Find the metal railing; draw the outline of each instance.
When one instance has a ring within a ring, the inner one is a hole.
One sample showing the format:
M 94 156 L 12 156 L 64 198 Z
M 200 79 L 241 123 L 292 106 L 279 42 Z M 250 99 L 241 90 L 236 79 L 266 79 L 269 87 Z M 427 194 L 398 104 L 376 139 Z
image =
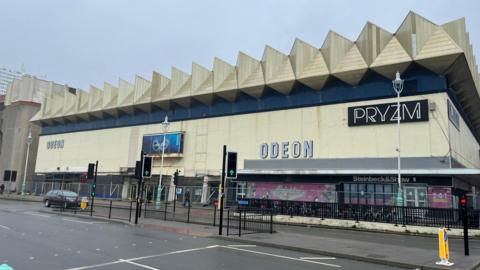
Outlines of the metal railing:
M 271 209 L 266 209 L 246 207 L 240 207 L 236 208 L 227 208 L 227 221 L 226 225 L 227 235 L 238 235 L 239 237 L 243 234 L 262 233 L 274 233 L 273 212 Z
M 269 200 L 259 199 L 245 199 L 248 203 L 249 207 L 261 209 L 268 209 L 272 211 L 273 215 L 284 215 L 306 217 L 315 217 L 323 219 L 337 219 L 362 221 L 388 223 L 398 225 L 412 225 L 432 227 L 463 228 L 463 225 L 459 209 L 445 208 L 431 208 L 383 205 L 368 205 L 314 202 Z M 468 210 L 468 218 L 469 227 L 479 229 L 480 227 L 480 210 Z
M 72 207 L 68 208 L 64 207 L 53 207 L 53 211 L 68 212 L 80 215 L 85 215 L 105 218 L 112 219 L 122 220 L 126 221 L 131 222 L 135 215 L 135 207 L 133 201 L 129 202 L 123 202 L 111 200 L 107 202 L 95 202 L 93 209 L 90 206 L 91 201 L 86 209 L 82 209 L 78 207 Z
M 143 205 L 143 210 L 142 210 L 144 218 L 151 218 L 172 221 L 210 225 L 216 226 L 218 223 L 218 211 L 216 207 L 207 207 L 195 204 L 183 204 L 171 202 L 162 202 L 159 209 L 156 207 L 155 203 L 147 204 L 149 203 Z

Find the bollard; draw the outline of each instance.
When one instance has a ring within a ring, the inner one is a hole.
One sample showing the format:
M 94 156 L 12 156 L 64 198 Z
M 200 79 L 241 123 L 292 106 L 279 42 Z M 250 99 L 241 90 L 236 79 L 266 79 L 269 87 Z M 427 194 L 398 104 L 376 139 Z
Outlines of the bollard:
M 444 228 L 440 228 L 438 233 L 439 253 L 440 261 L 436 262 L 437 265 L 451 266 L 455 264 L 453 262 L 449 262 L 449 248 L 447 230 Z
M 187 221 L 188 224 L 190 221 L 190 215 L 191 205 L 189 202 L 188 206 Z
M 129 214 L 129 223 L 131 223 L 131 217 L 132 211 L 133 201 L 130 201 Z
M 273 211 L 270 211 L 270 234 L 274 233 L 273 232 Z
M 230 209 L 227 209 L 227 236 L 229 236 L 229 229 L 230 215 Z
M 165 206 L 164 217 L 165 222 L 167 219 L 167 209 L 168 211 L 167 206 L 167 202 L 165 202 Z
M 213 225 L 215 228 L 216 224 L 216 207 L 213 207 L 214 214 L 213 215 Z
M 239 211 L 239 224 L 238 228 L 239 226 L 238 232 L 238 236 L 241 237 L 242 223 L 242 213 L 243 212 Z
M 145 203 L 144 212 L 144 218 L 147 218 L 147 207 L 148 203 Z
M 109 210 L 109 214 L 108 218 L 111 219 L 112 205 L 112 200 L 110 200 Z

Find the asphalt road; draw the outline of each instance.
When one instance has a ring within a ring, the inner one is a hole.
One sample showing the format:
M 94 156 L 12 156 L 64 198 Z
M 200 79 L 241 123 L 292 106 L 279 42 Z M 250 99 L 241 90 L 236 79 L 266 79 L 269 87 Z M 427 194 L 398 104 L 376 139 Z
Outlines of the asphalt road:
M 397 269 L 386 266 L 277 249 L 237 244 L 210 238 L 203 238 L 113 223 L 102 222 L 85 219 L 65 217 L 37 212 L 42 208 L 40 204 L 26 203 L 0 200 L 0 264 L 7 263 L 16 270 L 92 269 L 103 270 L 148 269 L 152 270 L 163 269 L 204 269 L 208 270 L 223 269 L 273 269 L 277 270 L 314 269 Z

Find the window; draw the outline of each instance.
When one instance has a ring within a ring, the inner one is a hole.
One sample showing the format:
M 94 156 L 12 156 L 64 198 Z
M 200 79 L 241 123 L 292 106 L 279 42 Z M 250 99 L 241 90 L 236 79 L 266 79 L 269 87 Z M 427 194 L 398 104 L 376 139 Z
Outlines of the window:
M 16 177 L 17 173 L 16 171 L 12 171 L 11 174 L 11 181 L 14 182 L 16 181 Z
M 7 170 L 5 170 L 4 175 L 4 181 L 10 181 L 11 173 L 11 171 Z
M 393 205 L 394 201 L 393 187 L 392 184 L 376 184 L 354 183 L 344 183 L 344 190 L 345 194 L 344 201 L 346 203 L 357 204 L 380 205 Z

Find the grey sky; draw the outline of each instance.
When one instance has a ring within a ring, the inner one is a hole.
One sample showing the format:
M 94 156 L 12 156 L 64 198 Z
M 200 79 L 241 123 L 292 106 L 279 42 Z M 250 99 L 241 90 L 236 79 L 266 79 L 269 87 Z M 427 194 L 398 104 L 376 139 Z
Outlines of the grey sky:
M 116 85 L 119 77 L 132 81 L 136 73 L 150 80 L 152 69 L 170 77 L 170 66 L 175 66 L 190 74 L 192 60 L 211 69 L 215 55 L 235 65 L 238 51 L 242 51 L 258 59 L 262 56 L 265 43 L 285 53 L 289 52 L 296 37 L 314 45 L 320 47 L 329 29 L 355 40 L 366 22 L 371 21 L 391 32 L 395 32 L 410 9 L 438 24 L 466 16 L 467 27 L 476 55 L 480 58 L 480 15 L 480 1 L 337 1 L 309 1 L 303 0 L 281 1 L 240 0 L 236 1 L 204 0 L 200 1 L 94 0 L 71 1 L 61 0 L 0 0 L 0 66 L 18 69 L 24 64 L 28 72 L 37 75 L 47 75 L 47 79 L 88 90 L 90 84 L 102 87 L 105 80 Z

